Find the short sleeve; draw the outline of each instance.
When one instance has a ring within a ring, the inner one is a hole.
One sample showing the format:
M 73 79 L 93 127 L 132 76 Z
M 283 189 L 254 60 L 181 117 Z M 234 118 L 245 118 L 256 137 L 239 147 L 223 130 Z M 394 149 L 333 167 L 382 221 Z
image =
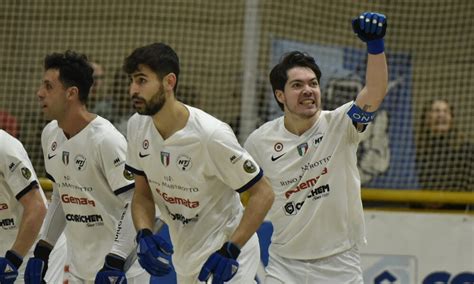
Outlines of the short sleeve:
M 216 175 L 221 181 L 240 193 L 245 191 L 258 181 L 263 175 L 262 171 L 255 161 L 250 155 L 238 142 L 233 131 L 226 125 L 216 129 L 209 138 L 208 145 L 208 151 L 212 164 L 215 169 Z
M 4 141 L 4 146 L 0 151 L 0 155 L 2 158 L 2 171 L 6 182 L 17 200 L 18 200 L 37 185 L 39 185 L 36 174 L 31 163 L 26 151 L 19 141 L 17 141 L 12 138 L 10 141 Z
M 138 157 L 138 152 L 136 142 L 136 137 L 137 133 L 135 133 L 136 128 L 133 125 L 133 120 L 134 116 L 131 116 L 133 117 L 129 119 L 127 127 L 127 137 L 128 141 L 127 148 L 126 162 L 125 169 L 133 173 L 134 174 L 145 176 L 145 174 L 143 170 L 139 164 Z
M 134 178 L 132 173 L 125 169 L 126 152 L 127 144 L 125 138 L 117 131 L 115 131 L 106 136 L 102 141 L 99 148 L 102 165 L 102 169 L 109 185 L 116 195 L 126 192 L 134 187 Z

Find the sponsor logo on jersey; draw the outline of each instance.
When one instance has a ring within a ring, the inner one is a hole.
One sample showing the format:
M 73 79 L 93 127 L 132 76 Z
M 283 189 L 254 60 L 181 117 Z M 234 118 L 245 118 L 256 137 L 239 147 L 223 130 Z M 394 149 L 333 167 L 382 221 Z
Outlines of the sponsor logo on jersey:
M 151 154 L 142 154 L 142 152 L 139 152 L 139 157 L 142 158 L 149 156 Z
M 126 162 L 122 160 L 118 157 L 114 159 L 113 163 L 115 167 L 118 167 L 125 163 Z
M 124 178 L 130 181 L 134 180 L 134 175 L 131 171 L 127 170 L 124 170 L 123 172 L 123 176 L 126 177 Z
M 305 141 L 305 143 L 303 143 L 297 146 L 297 150 L 299 155 L 302 156 L 304 156 L 306 153 L 308 149 L 308 145 Z
M 86 225 L 90 227 L 95 226 L 99 226 L 104 225 L 103 219 L 101 215 L 96 214 L 88 215 L 72 214 L 68 214 L 65 216 L 67 221 L 79 223 L 83 223 L 88 224 Z
M 57 154 L 52 154 L 48 153 L 47 158 L 48 156 L 48 160 L 49 160 L 55 157 L 56 155 Z
M 315 137 L 313 141 L 315 147 L 317 147 L 321 142 L 323 138 L 323 134 L 321 133 L 317 133 L 315 136 Z
M 63 163 L 67 166 L 69 163 L 69 155 L 70 153 L 66 151 L 63 151 L 62 154 L 62 159 Z
M 273 162 L 277 160 L 286 154 L 287 153 L 283 153 L 283 154 L 277 156 L 273 156 L 272 154 L 271 158 L 271 162 L 272 160 Z
M 5 210 L 9 208 L 8 205 L 9 204 L 4 203 L 0 203 L 0 210 Z
M 163 166 L 167 167 L 169 165 L 170 159 L 170 153 L 162 151 L 160 152 L 161 162 L 163 165 Z
M 325 197 L 329 195 L 330 188 L 328 184 L 325 184 L 310 191 L 306 198 L 308 199 L 317 200 L 323 197 Z M 305 200 L 304 200 L 300 202 L 295 202 L 293 201 L 289 202 L 284 205 L 283 209 L 286 215 L 290 216 L 291 215 L 295 215 L 300 211 L 303 206 L 305 202 Z
M 60 182 L 62 183 L 58 183 L 58 186 L 62 188 L 66 188 L 70 189 L 77 190 L 84 192 L 92 192 L 94 188 L 85 186 L 80 186 L 73 184 L 72 184 L 68 182 Z
M 146 149 L 144 150 L 148 149 L 149 145 L 149 141 L 146 139 L 144 141 L 143 139 L 142 145 L 143 149 Z
M 281 152 L 283 149 L 283 144 L 281 142 L 277 142 L 276 144 L 275 142 L 274 149 L 276 152 Z
M 199 215 L 197 214 L 196 213 L 195 217 L 189 218 L 187 218 L 183 215 L 179 213 L 172 213 L 166 205 L 166 207 L 168 213 L 173 221 L 178 221 L 185 225 L 191 222 L 197 222 L 199 219 Z
M 20 164 L 21 163 L 14 164 L 16 163 L 11 162 L 13 163 L 10 163 L 9 168 L 10 172 L 14 172 L 16 169 Z
M 127 210 L 123 210 L 123 211 L 119 220 L 117 224 L 117 227 L 115 235 L 114 241 L 119 241 L 119 238 L 121 233 L 123 229 L 123 221 L 127 212 Z M 124 209 L 127 209 L 129 207 L 129 203 L 126 203 L 124 207 Z M 116 282 L 112 282 L 110 283 L 114 283 Z
M 246 160 L 243 165 L 243 168 L 245 172 L 250 173 L 254 173 L 257 169 L 253 162 L 250 160 Z
M 172 190 L 178 190 L 188 192 L 199 192 L 199 189 L 196 187 L 186 187 L 179 185 L 174 184 L 166 182 L 167 181 L 162 181 L 161 184 L 164 187 L 168 188 Z M 160 184 L 156 182 L 155 182 L 155 184 Z
M 164 201 L 171 204 L 175 204 L 184 206 L 190 208 L 195 208 L 199 207 L 199 201 L 191 201 L 191 200 L 179 197 L 170 196 L 166 193 L 165 192 L 161 192 L 160 189 L 156 188 L 156 192 L 162 197 Z
M 76 155 L 74 159 L 74 164 L 77 170 L 82 171 L 86 168 L 86 159 L 83 155 L 79 154 L 80 155 Z
M 176 163 L 177 163 L 178 168 L 182 170 L 183 171 L 189 170 L 192 166 L 191 158 L 185 155 L 180 155 L 178 158 Z
M 8 230 L 16 228 L 15 221 L 13 218 L 8 218 L 4 219 L 0 219 L 0 227 L 6 230 Z
M 325 167 L 319 176 L 314 177 L 302 182 L 295 187 L 285 192 L 285 196 L 287 199 L 293 194 L 303 190 L 308 189 L 314 186 L 317 182 L 321 176 L 327 174 L 328 172 L 327 168 Z
M 21 172 L 23 176 L 26 180 L 29 180 L 30 179 L 32 174 L 31 175 L 31 171 L 28 168 L 24 167 L 22 167 L 21 170 Z
M 51 151 L 55 152 L 54 151 L 56 150 L 57 146 L 57 142 L 55 140 L 51 145 Z
M 233 164 L 237 163 L 243 156 L 243 154 L 242 154 L 237 157 L 236 155 L 232 155 L 230 159 L 230 162 Z
M 95 201 L 84 197 L 76 197 L 66 194 L 62 194 L 61 197 L 62 202 L 64 203 L 68 203 L 82 205 L 89 205 L 95 207 Z

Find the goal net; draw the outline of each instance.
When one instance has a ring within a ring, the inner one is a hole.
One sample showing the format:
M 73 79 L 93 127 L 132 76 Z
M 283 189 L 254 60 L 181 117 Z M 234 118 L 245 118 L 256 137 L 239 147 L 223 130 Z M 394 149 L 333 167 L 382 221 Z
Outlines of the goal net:
M 127 94 L 128 79 L 121 71 L 122 60 L 136 47 L 157 41 L 169 43 L 180 56 L 182 71 L 177 97 L 186 103 L 201 108 L 231 125 L 242 143 L 251 131 L 263 123 L 281 114 L 274 101 L 268 79 L 269 71 L 285 52 L 295 49 L 307 52 L 315 57 L 323 72 L 321 85 L 324 107 L 330 110 L 354 98 L 364 84 L 366 48 L 351 31 L 350 19 L 365 11 L 376 11 L 386 14 L 389 22 L 386 43 L 390 77 L 389 92 L 374 123 L 361 143 L 358 155 L 362 182 L 364 187 L 407 189 L 422 188 L 465 191 L 473 189 L 473 162 L 472 152 L 474 105 L 474 1 L 452 0 L 351 1 L 347 0 L 320 1 L 250 0 L 222 1 L 161 0 L 157 1 L 91 0 L 73 1 L 51 0 L 3 0 L 0 11 L 1 35 L 0 118 L 1 127 L 15 134 L 24 144 L 39 175 L 44 175 L 40 139 L 42 129 L 45 124 L 35 93 L 41 81 L 43 59 L 46 54 L 71 49 L 87 54 L 90 60 L 100 65 L 96 74 L 98 85 L 91 91 L 89 109 L 111 120 L 122 132 L 132 111 Z

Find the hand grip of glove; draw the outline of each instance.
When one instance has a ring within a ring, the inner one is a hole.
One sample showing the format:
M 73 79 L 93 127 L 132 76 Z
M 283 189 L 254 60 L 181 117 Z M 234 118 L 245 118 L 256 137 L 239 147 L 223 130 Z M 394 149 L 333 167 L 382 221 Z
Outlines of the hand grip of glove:
M 200 272 L 198 277 L 199 281 L 207 281 L 212 274 L 212 284 L 220 284 L 233 278 L 236 273 L 237 273 L 239 266 L 237 259 L 240 253 L 240 248 L 235 244 L 231 242 L 225 242 L 221 249 L 213 253 L 204 264 Z
M 36 245 L 34 252 L 34 256 L 28 260 L 27 265 L 25 271 L 25 284 L 39 284 L 46 283 L 44 279 L 48 266 L 49 256 L 52 250 L 53 249 L 40 241 Z
M 140 265 L 150 274 L 154 276 L 163 276 L 170 273 L 172 271 L 172 267 L 170 261 L 170 257 L 173 253 L 173 249 L 172 245 L 158 235 L 153 235 L 152 231 L 148 229 L 143 229 L 138 231 L 136 239 L 138 246 L 137 254 Z
M 5 253 L 5 257 L 0 257 L 0 283 L 10 284 L 14 283 L 18 275 L 18 269 L 21 265 L 23 261 L 23 258 L 15 252 L 11 250 L 9 250 Z
M 125 259 L 115 254 L 110 253 L 106 255 L 104 265 L 101 270 L 97 274 L 95 280 L 95 284 L 127 284 L 127 281 L 124 269 Z
M 387 17 L 383 14 L 371 12 L 365 12 L 356 18 L 352 20 L 352 27 L 354 32 L 361 40 L 367 44 L 368 53 L 373 54 L 378 54 L 384 52 L 384 43 L 383 39 L 386 33 L 387 25 Z

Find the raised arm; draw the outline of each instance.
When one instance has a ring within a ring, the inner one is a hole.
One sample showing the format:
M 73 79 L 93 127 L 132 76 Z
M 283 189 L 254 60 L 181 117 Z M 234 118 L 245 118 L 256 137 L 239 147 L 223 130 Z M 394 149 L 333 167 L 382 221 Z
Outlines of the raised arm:
M 386 59 L 384 51 L 384 37 L 386 32 L 387 22 L 385 15 L 376 13 L 367 12 L 362 14 L 357 18 L 353 20 L 352 25 L 354 31 L 361 40 L 367 44 L 368 57 L 367 61 L 366 78 L 366 85 L 357 96 L 356 101 L 356 105 L 366 112 L 375 112 L 381 104 L 387 92 L 388 80 L 388 71 Z

